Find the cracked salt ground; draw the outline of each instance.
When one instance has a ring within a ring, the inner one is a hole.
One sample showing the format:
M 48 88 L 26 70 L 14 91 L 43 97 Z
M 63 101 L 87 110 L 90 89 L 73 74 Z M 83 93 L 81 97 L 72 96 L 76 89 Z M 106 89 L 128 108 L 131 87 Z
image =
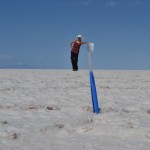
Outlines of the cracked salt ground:
M 150 103 L 149 99 L 150 95 L 150 71 L 97 71 L 99 70 L 94 71 L 99 102 L 102 109 L 100 115 L 93 114 L 92 108 L 91 95 L 89 80 L 89 72 L 85 70 L 80 70 L 75 73 L 68 70 L 1 70 L 0 75 L 0 150 L 35 150 L 39 149 L 50 150 L 48 149 L 57 150 L 63 149 L 68 150 L 84 149 L 89 150 L 93 149 L 96 150 L 109 150 L 107 149 L 116 150 L 116 149 L 123 150 L 131 149 L 134 150 L 149 150 L 150 144 Z

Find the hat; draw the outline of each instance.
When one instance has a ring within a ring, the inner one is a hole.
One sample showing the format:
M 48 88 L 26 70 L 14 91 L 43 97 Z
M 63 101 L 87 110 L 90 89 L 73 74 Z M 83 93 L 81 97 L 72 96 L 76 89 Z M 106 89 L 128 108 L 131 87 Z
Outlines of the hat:
M 77 37 L 82 39 L 83 38 L 82 35 L 78 35 Z

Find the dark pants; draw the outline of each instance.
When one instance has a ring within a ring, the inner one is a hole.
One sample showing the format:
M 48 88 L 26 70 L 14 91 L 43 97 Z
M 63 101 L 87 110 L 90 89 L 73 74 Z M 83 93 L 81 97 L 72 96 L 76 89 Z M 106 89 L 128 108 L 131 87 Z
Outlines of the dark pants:
M 76 54 L 72 52 L 71 53 L 71 61 L 73 70 L 76 71 L 78 70 L 78 54 Z

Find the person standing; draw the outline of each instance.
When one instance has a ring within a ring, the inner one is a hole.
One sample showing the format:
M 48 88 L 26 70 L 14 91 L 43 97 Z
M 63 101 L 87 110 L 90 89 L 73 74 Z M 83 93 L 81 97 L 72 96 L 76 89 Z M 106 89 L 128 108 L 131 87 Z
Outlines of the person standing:
M 87 42 L 83 42 L 82 39 L 83 39 L 82 35 L 78 35 L 76 40 L 72 41 L 70 44 L 71 52 L 71 56 L 72 70 L 74 71 L 78 71 L 78 58 L 81 45 L 89 43 Z

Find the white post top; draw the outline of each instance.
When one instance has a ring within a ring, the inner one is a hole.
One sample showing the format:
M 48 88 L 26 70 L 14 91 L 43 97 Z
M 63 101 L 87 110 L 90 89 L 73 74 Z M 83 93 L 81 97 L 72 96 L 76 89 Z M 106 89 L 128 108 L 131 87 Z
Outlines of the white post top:
M 88 43 L 87 46 L 88 56 L 89 66 L 89 70 L 91 73 L 92 69 L 92 65 L 91 54 L 94 50 L 94 43 Z
M 90 41 L 87 45 L 87 49 L 89 53 L 90 51 L 92 53 L 94 50 L 94 43 L 90 43 Z

